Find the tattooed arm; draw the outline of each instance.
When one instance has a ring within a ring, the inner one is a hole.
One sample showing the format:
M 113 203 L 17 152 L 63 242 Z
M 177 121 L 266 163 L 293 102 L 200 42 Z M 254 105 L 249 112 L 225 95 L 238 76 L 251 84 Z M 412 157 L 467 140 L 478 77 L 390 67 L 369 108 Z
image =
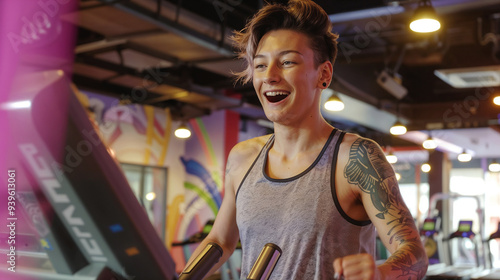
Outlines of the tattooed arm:
M 350 144 L 347 161 L 343 173 L 346 181 L 358 195 L 365 212 L 377 229 L 378 235 L 391 254 L 387 261 L 375 269 L 373 258 L 367 254 L 353 258 L 343 258 L 344 267 L 347 261 L 354 262 L 360 271 L 369 271 L 373 268 L 372 276 L 368 274 L 368 279 L 422 279 L 426 273 L 428 262 L 425 252 L 413 219 L 400 194 L 398 183 L 391 165 L 387 161 L 381 149 L 374 141 L 363 138 L 356 138 Z M 355 263 L 365 261 L 366 268 L 361 269 L 362 265 Z M 342 270 L 339 264 L 337 260 L 336 271 Z M 348 279 L 346 274 L 344 269 L 344 276 Z

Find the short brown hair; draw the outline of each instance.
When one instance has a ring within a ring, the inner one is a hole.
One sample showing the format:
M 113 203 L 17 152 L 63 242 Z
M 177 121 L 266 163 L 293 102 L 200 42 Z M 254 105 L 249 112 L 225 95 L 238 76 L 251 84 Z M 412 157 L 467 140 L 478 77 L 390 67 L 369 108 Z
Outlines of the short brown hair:
M 237 80 L 246 83 L 251 80 L 253 72 L 252 64 L 258 44 L 263 36 L 270 31 L 284 29 L 296 31 L 304 34 L 309 37 L 310 47 L 314 51 L 315 67 L 328 60 L 333 64 L 337 54 L 337 41 L 338 35 L 331 32 L 332 25 L 326 12 L 317 4 L 310 0 L 290 0 L 287 6 L 279 4 L 269 4 L 265 6 L 257 12 L 241 31 L 235 33 L 232 38 L 239 57 L 245 59 L 247 64 L 245 70 L 237 74 Z

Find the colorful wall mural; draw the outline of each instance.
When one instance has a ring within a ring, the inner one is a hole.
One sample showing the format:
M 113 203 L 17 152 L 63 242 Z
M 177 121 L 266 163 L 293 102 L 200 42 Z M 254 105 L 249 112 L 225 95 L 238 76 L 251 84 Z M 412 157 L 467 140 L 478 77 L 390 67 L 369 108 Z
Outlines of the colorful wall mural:
M 180 243 L 201 232 L 207 222 L 215 218 L 222 202 L 223 196 L 223 177 L 226 159 L 230 149 L 238 142 L 239 124 L 239 114 L 228 111 L 217 111 L 206 117 L 189 120 L 188 125 L 192 132 L 192 136 L 186 140 L 180 140 L 173 136 L 173 131 L 179 123 L 172 120 L 168 110 L 134 104 L 120 104 L 120 100 L 88 92 L 80 92 L 80 99 L 83 105 L 89 108 L 89 112 L 100 132 L 103 139 L 114 152 L 118 161 L 143 165 L 165 166 L 168 170 L 166 220 L 165 225 L 166 236 L 164 241 L 176 263 L 178 272 L 184 267 L 185 263 L 198 244 L 196 243 L 172 246 L 173 243 Z
M 223 152 L 224 150 L 224 124 L 224 112 L 217 112 L 202 119 L 194 119 L 189 121 L 189 125 L 194 134 L 191 137 L 186 143 L 186 150 L 181 160 L 186 172 L 186 179 L 184 185 L 185 191 L 183 213 L 178 217 L 171 217 L 178 220 L 175 229 L 175 240 L 180 241 L 184 240 L 200 232 L 207 221 L 214 219 L 222 202 L 222 176 L 224 168 Z M 183 256 L 183 258 L 175 259 L 177 263 L 181 263 L 188 259 L 198 244 L 194 244 L 177 247 L 172 247 L 172 254 L 176 256 Z

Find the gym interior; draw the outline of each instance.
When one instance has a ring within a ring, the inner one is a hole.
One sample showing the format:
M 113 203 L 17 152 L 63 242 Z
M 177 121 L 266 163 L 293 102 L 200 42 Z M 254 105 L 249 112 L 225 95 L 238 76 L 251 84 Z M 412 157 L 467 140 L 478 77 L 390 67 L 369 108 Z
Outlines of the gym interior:
M 1 219 L 7 226 L 0 227 L 2 265 L 0 279 L 148 279 L 176 279 L 200 241 L 209 233 L 224 197 L 224 175 L 227 156 L 234 145 L 247 139 L 273 133 L 273 123 L 267 120 L 251 84 L 235 83 L 234 74 L 243 70 L 244 64 L 236 56 L 229 37 L 268 1 L 256 0 L 0 0 L 0 83 L 1 179 L 3 190 L 0 195 Z M 426 279 L 500 279 L 500 0 L 467 0 L 351 1 L 316 0 L 329 15 L 335 33 L 339 34 L 338 53 L 331 86 L 322 92 L 322 116 L 334 127 L 375 140 L 383 149 L 398 178 L 401 193 L 416 222 L 429 260 Z M 410 21 L 423 9 L 432 10 L 439 26 L 436 30 L 417 32 L 409 28 Z M 237 250 L 211 279 L 240 279 L 241 250 Z M 376 258 L 381 263 L 391 255 L 379 241 Z

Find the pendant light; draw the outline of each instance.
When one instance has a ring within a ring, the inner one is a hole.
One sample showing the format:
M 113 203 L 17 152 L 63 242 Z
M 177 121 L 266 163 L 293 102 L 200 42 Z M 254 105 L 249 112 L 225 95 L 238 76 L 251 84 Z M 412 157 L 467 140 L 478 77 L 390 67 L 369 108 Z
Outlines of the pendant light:
M 499 96 L 495 96 L 493 100 L 493 103 L 498 106 L 500 106 L 500 94 Z
M 499 163 L 495 160 L 494 160 L 489 164 L 488 168 L 490 172 L 500 172 L 500 163 Z
M 397 156 L 392 153 L 392 152 L 391 150 L 387 156 L 386 154 L 386 158 L 389 163 L 393 164 L 397 162 L 398 160 Z
M 396 111 L 397 117 L 396 121 L 392 126 L 390 129 L 390 133 L 393 135 L 403 135 L 407 132 L 407 128 L 406 127 L 399 119 L 399 103 L 397 103 L 396 106 Z
M 431 168 L 431 165 L 430 164 L 426 162 L 427 163 L 422 164 L 421 167 L 422 172 L 426 173 L 430 172 Z
M 407 131 L 407 129 L 405 125 L 398 120 L 397 120 L 390 129 L 390 133 L 393 135 L 402 135 L 406 133 Z
M 458 158 L 457 156 L 458 161 L 463 162 L 467 162 L 471 161 L 472 157 L 472 155 L 466 152 L 465 148 L 462 153 L 458 155 Z
M 437 144 L 435 140 L 434 140 L 429 131 L 429 135 L 428 137 L 422 144 L 423 148 L 430 150 L 437 148 Z
M 343 110 L 345 106 L 343 102 L 338 96 L 335 92 L 328 98 L 329 99 L 325 102 L 324 107 L 325 109 L 329 111 L 341 111 Z
M 177 138 L 184 139 L 188 138 L 191 136 L 191 132 L 187 126 L 184 121 L 183 121 L 175 131 L 174 134 Z
M 412 31 L 419 33 L 427 33 L 434 32 L 440 29 L 441 24 L 437 18 L 436 12 L 432 5 L 430 0 L 421 0 L 419 3 L 417 8 L 411 20 L 410 26 L 409 26 Z

